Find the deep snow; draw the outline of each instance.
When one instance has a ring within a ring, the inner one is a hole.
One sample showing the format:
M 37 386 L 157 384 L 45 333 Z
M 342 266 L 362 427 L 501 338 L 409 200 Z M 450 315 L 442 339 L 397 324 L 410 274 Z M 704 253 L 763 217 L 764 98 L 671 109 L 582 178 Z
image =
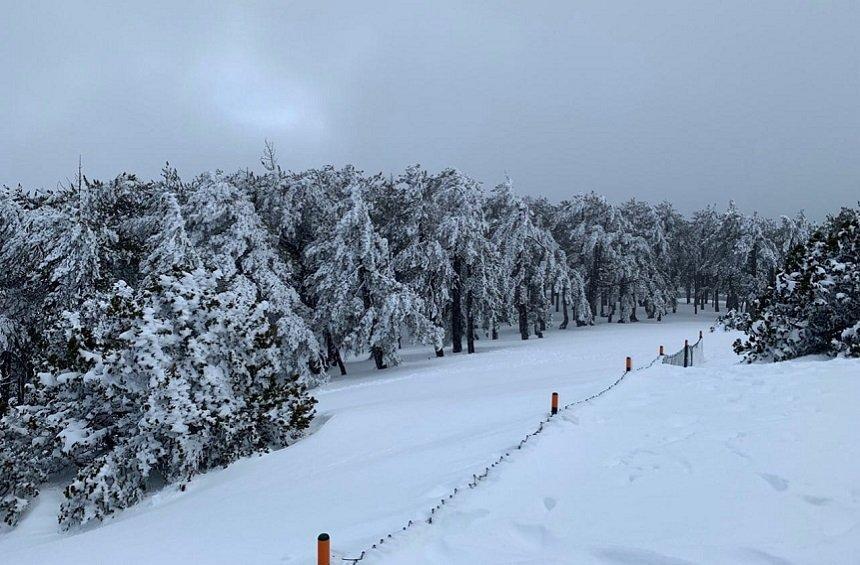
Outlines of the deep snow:
M 493 470 L 477 489 L 465 491 L 436 514 L 434 521 L 397 534 L 361 563 L 850 563 L 860 555 L 860 444 L 857 434 L 860 361 L 804 359 L 775 365 L 739 365 L 729 346 L 734 334 L 705 334 L 707 364 L 689 369 L 659 365 L 636 373 L 599 400 L 562 413 L 538 437 Z M 351 366 L 354 375 L 336 379 L 316 392 L 320 415 L 315 433 L 293 446 L 195 479 L 183 493 L 171 487 L 104 524 L 71 534 L 57 531 L 58 492 L 47 489 L 17 530 L 0 534 L 2 563 L 313 563 L 316 534 L 329 531 L 337 556 L 352 555 L 408 522 L 424 520 L 430 508 L 517 443 L 548 411 L 551 391 L 559 391 L 562 405 L 602 389 L 621 375 L 627 354 L 638 367 L 651 361 L 662 343 L 669 354 L 710 324 L 712 313 L 695 317 L 687 313 L 656 322 L 550 331 L 545 339 L 522 342 L 511 332 L 498 342 L 480 340 L 477 354 L 433 358 L 425 351 L 411 352 L 403 366 L 378 373 L 364 363 Z

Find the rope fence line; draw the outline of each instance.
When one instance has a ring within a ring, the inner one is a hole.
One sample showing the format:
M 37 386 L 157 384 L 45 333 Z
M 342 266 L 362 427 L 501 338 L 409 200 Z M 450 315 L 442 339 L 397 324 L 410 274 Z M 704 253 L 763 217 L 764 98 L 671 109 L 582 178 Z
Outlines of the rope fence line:
M 479 474 L 473 474 L 471 480 L 464 486 L 454 488 L 435 505 L 429 511 L 424 519 L 416 521 L 410 520 L 399 529 L 389 533 L 365 549 L 357 557 L 340 557 L 341 561 L 351 564 L 356 565 L 365 559 L 371 552 L 381 548 L 387 541 L 393 540 L 394 536 L 406 532 L 419 524 L 424 523 L 432 525 L 437 512 L 441 511 L 451 500 L 470 489 L 474 489 L 489 476 L 491 470 L 511 458 L 515 452 L 521 450 L 528 441 L 542 432 L 545 426 L 551 422 L 561 411 L 566 411 L 576 406 L 590 402 L 604 395 L 621 384 L 629 374 L 650 368 L 663 358 L 661 345 L 661 353 L 645 366 L 633 369 L 631 365 L 631 358 L 627 358 L 625 370 L 619 378 L 605 388 L 585 398 L 557 407 L 557 393 L 553 393 L 551 413 L 539 422 L 538 427 L 532 432 L 525 435 L 516 446 L 506 450 Z M 330 565 L 330 540 L 329 535 L 324 533 L 318 539 L 318 565 Z

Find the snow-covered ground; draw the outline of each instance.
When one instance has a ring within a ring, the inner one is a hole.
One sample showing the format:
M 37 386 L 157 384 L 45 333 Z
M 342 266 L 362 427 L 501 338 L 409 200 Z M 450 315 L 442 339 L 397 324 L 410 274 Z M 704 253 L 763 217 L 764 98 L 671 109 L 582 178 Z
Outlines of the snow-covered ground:
M 59 533 L 56 520 L 59 492 L 47 490 L 17 530 L 0 533 L 1 563 L 315 563 L 315 535 L 330 532 L 336 556 L 353 556 L 390 532 L 399 532 L 361 563 L 409 564 L 556 563 L 857 563 L 860 557 L 860 438 L 857 433 L 860 377 L 860 361 L 807 359 L 774 365 L 739 365 L 729 346 L 734 334 L 705 333 L 705 366 L 687 369 L 659 365 L 634 373 L 604 397 L 562 413 L 520 451 L 492 469 L 476 489 L 463 489 L 473 476 L 513 447 L 546 416 L 551 391 L 559 391 L 562 405 L 601 390 L 620 376 L 626 354 L 640 367 L 652 361 L 661 343 L 671 352 L 709 326 L 712 316 L 684 313 L 656 322 L 550 331 L 545 339 L 520 342 L 512 332 L 497 342 L 479 341 L 477 354 L 431 358 L 425 351 L 409 353 L 402 367 L 376 373 L 365 362 L 351 367 L 353 375 L 335 379 L 317 392 L 320 416 L 315 433 L 288 449 L 249 460 L 195 479 L 183 493 L 172 487 L 106 523 L 74 533 Z M 425 525 L 429 510 L 456 487 L 459 493 Z M 403 533 L 400 528 L 411 520 L 420 524 Z

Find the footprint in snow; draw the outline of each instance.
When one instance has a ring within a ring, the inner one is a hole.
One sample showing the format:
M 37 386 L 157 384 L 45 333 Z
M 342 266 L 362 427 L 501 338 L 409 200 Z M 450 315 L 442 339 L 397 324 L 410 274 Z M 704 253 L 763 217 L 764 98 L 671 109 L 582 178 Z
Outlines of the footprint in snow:
M 547 510 L 550 511 L 556 506 L 557 502 L 555 498 L 551 497 L 545 497 L 543 500 L 544 505 Z
M 815 506 L 824 506 L 832 502 L 832 498 L 817 496 L 808 495 L 804 495 L 802 498 L 808 503 Z
M 760 473 L 759 476 L 763 479 L 775 490 L 780 492 L 784 491 L 788 489 L 789 482 L 785 479 L 779 476 L 771 474 L 764 473 Z

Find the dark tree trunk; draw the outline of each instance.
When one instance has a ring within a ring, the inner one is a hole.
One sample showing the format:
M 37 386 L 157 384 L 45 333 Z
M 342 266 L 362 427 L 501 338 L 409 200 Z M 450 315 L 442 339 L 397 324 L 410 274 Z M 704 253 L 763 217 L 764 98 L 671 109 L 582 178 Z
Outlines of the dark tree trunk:
M 472 311 L 473 300 L 471 291 L 468 291 L 466 297 L 466 326 L 467 352 L 470 354 L 475 353 L 475 340 L 474 323 Z
M 599 284 L 599 276 L 602 257 L 602 247 L 598 244 L 595 248 L 586 289 L 586 296 L 592 311 L 592 316 L 595 317 L 598 315 Z M 602 313 L 602 299 L 601 301 L 601 315 Z
M 461 276 L 461 265 L 459 259 L 455 259 L 453 263 L 453 267 L 455 275 L 455 280 L 453 285 L 451 294 L 452 300 L 451 314 L 452 344 L 452 351 L 455 353 L 462 351 L 463 321 L 462 317 Z
M 691 286 L 689 282 L 687 282 L 686 287 L 686 303 L 689 304 L 691 303 Z
M 377 369 L 381 370 L 387 368 L 387 366 L 384 362 L 384 357 L 383 350 L 377 346 L 372 347 L 372 355 Z
M 9 400 L 10 396 L 11 378 L 11 351 L 4 351 L 0 356 L 0 415 L 5 414 L 8 409 L 10 404 Z
M 497 340 L 498 338 L 498 328 L 497 326 L 494 322 L 491 331 L 491 339 L 493 340 Z
M 693 300 L 694 310 L 694 314 L 698 314 L 699 300 L 700 296 L 699 295 L 699 280 L 697 274 L 694 279 L 694 293 Z
M 347 373 L 346 369 L 338 349 L 334 344 L 330 334 L 327 333 L 325 338 L 326 342 L 328 357 L 328 361 L 329 365 L 337 365 L 341 375 L 346 375 Z
M 562 304 L 563 320 L 561 326 L 560 324 L 560 329 L 566 329 L 569 323 L 568 306 L 566 297 L 566 293 L 562 297 Z
M 441 348 L 435 350 L 435 352 L 437 357 L 444 357 L 444 350 Z
M 34 367 L 29 358 L 24 363 L 24 370 L 17 380 L 17 403 L 22 406 L 25 402 L 24 396 L 25 388 L 25 384 L 28 382 L 33 382 L 35 375 Z
M 521 302 L 520 292 L 518 289 L 516 299 L 517 299 L 518 321 L 518 325 L 522 340 L 528 340 L 529 336 L 528 319 L 528 312 L 527 305 Z
M 719 288 L 715 286 L 714 291 L 713 299 L 714 311 L 716 312 L 720 312 L 719 297 Z

